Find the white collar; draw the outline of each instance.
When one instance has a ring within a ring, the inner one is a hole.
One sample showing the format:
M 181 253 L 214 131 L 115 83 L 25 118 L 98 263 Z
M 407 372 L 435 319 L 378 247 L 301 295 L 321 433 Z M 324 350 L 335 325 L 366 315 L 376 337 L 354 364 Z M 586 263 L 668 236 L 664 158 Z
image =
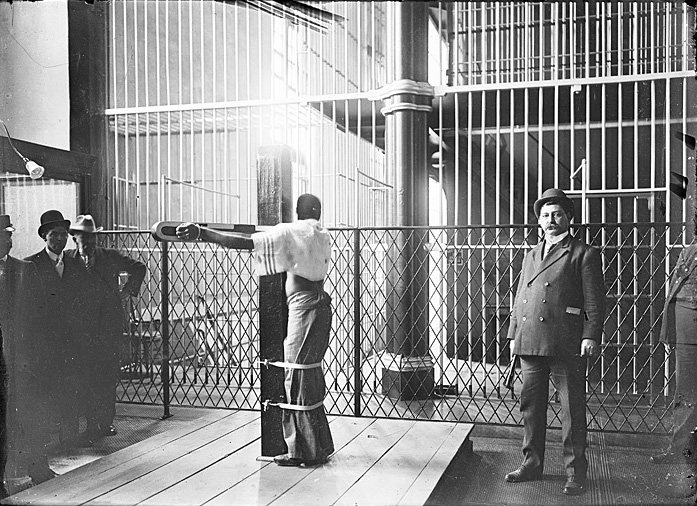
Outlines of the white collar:
M 566 232 L 560 235 L 549 238 L 545 235 L 545 240 L 550 246 L 558 243 L 562 241 L 565 237 L 569 235 L 569 231 L 566 231 Z
M 47 247 L 45 249 L 49 257 L 53 262 L 57 262 L 60 258 L 61 261 L 63 257 L 63 252 L 60 253 L 60 255 L 57 255 L 53 252 Z

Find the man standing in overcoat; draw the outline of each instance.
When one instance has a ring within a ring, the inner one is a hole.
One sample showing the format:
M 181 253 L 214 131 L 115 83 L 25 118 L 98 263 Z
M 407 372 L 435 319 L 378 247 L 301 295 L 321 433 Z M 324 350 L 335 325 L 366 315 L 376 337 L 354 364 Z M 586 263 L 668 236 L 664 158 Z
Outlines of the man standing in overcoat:
M 87 372 L 87 380 L 91 389 L 87 420 L 87 432 L 91 440 L 114 435 L 118 432 L 114 425 L 117 381 L 119 374 L 119 349 L 122 339 L 126 318 L 122 301 L 138 294 L 141 285 L 146 273 L 146 266 L 141 262 L 131 258 L 118 250 L 97 246 L 97 233 L 103 229 L 97 227 L 92 215 L 79 215 L 69 230 L 78 249 L 65 250 L 66 257 L 76 260 L 84 266 L 93 288 L 97 290 L 101 306 L 96 328 L 86 330 L 90 335 L 91 358 Z M 119 283 L 121 273 L 126 273 L 128 278 L 122 288 Z
M 76 260 L 64 254 L 70 223 L 59 210 L 49 210 L 42 214 L 38 234 L 46 242 L 46 248 L 24 259 L 35 264 L 41 283 L 40 303 L 43 309 L 41 330 L 46 346 L 42 368 L 42 380 L 51 387 L 52 400 L 57 403 L 60 416 L 60 442 L 69 447 L 89 447 L 93 443 L 85 434 L 79 435 L 80 403 L 85 391 L 84 372 L 86 362 L 84 333 L 79 330 L 92 313 L 93 294 L 85 291 L 87 276 L 83 266 Z
M 39 329 L 40 317 L 43 313 L 38 297 L 40 290 L 40 281 L 34 264 L 11 256 L 13 226 L 8 215 L 0 215 L 0 327 L 2 331 L 3 352 L 9 378 L 5 378 L 5 363 L 1 363 L 2 379 L 9 379 L 7 392 L 1 389 L 3 410 L 5 400 L 8 401 L 7 429 L 0 432 L 1 449 L 0 464 L 4 471 L 6 458 L 8 462 L 8 481 L 29 475 L 35 485 L 56 476 L 49 467 L 46 452 L 46 435 L 48 431 L 49 414 L 46 410 L 46 385 L 41 379 L 45 365 L 44 359 L 45 349 Z M 5 453 L 5 443 L 8 443 L 9 453 Z M 0 496 L 8 491 L 0 491 Z
M 534 210 L 545 239 L 525 254 L 511 317 L 508 338 L 513 341 L 513 353 L 520 357 L 523 382 L 520 398 L 520 408 L 524 422 L 523 461 L 519 468 L 505 476 L 507 482 L 520 482 L 540 479 L 544 469 L 549 380 L 551 376 L 561 400 L 562 420 L 563 458 L 566 476 L 563 494 L 576 495 L 585 490 L 588 465 L 586 454 L 586 408 L 585 385 L 586 359 L 595 353 L 601 341 L 606 291 L 599 252 L 569 234 L 570 222 L 574 213 L 573 203 L 561 189 L 548 189 L 534 204 Z

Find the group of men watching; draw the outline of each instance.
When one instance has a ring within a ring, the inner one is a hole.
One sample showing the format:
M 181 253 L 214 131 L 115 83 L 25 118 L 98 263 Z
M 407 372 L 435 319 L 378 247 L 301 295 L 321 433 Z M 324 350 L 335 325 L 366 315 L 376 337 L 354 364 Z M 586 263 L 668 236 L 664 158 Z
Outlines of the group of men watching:
M 146 273 L 145 265 L 113 249 L 97 247 L 97 228 L 91 215 L 80 215 L 73 225 L 57 209 L 42 213 L 38 234 L 45 243 L 45 248 L 23 260 L 11 257 L 13 226 L 9 215 L 0 215 L 0 326 L 3 348 L 0 372 L 2 379 L 0 395 L 0 417 L 7 422 L 0 425 L 0 472 L 9 478 L 29 477 L 35 485 L 56 476 L 48 465 L 47 448 L 57 423 L 60 443 L 66 447 L 89 447 L 95 439 L 117 434 L 114 426 L 116 385 L 119 369 L 119 351 L 125 320 L 123 300 L 137 293 Z M 76 248 L 65 250 L 70 234 L 73 238 Z M 86 417 L 86 430 L 80 434 L 80 418 Z M 128 274 L 127 282 L 119 283 L 123 272 Z M 0 498 L 9 493 L 3 483 Z

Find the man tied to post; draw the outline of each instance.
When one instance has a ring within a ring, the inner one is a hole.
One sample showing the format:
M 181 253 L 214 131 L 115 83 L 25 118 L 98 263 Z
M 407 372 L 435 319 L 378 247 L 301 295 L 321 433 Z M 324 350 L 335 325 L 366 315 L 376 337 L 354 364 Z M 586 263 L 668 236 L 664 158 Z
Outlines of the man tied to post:
M 323 282 L 328 270 L 331 251 L 331 241 L 328 233 L 319 223 L 321 205 L 318 198 L 310 194 L 303 194 L 297 199 L 297 222 L 278 224 L 267 231 L 254 234 L 250 236 L 238 233 L 217 231 L 190 223 L 177 226 L 177 237 L 186 240 L 203 240 L 231 248 L 254 250 L 256 273 L 261 276 L 286 272 L 285 292 L 288 308 L 288 324 L 284 347 L 285 384 L 286 404 L 283 409 L 282 428 L 288 453 L 274 457 L 276 464 L 283 466 L 311 466 L 323 464 L 335 449 L 323 405 L 323 400 L 326 390 L 321 363 L 328 346 L 332 314 L 329 295 L 323 290 Z
M 525 254 L 511 317 L 508 339 L 513 340 L 513 353 L 520 357 L 523 382 L 520 398 L 520 408 L 524 422 L 523 461 L 519 468 L 505 476 L 507 482 L 521 482 L 541 479 L 544 469 L 549 380 L 550 374 L 561 399 L 563 454 L 566 482 L 562 492 L 568 495 L 578 495 L 585 490 L 588 465 L 586 454 L 586 401 L 585 386 L 586 358 L 594 354 L 601 340 L 604 319 L 605 287 L 600 254 L 596 249 L 583 243 L 569 234 L 570 221 L 573 217 L 573 203 L 560 189 L 548 189 L 534 204 L 534 210 L 544 234 L 544 240 Z

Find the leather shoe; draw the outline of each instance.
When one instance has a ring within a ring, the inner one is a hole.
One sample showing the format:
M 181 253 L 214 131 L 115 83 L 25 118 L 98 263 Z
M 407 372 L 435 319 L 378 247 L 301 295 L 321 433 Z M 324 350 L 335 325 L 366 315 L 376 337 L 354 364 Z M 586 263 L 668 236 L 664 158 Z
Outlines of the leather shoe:
M 302 462 L 302 466 L 305 467 L 314 467 L 322 465 L 328 462 L 328 458 L 319 458 L 321 459 L 307 460 L 303 460 Z
M 31 478 L 34 485 L 38 485 L 53 478 L 57 476 L 55 472 L 47 466 L 33 466 L 28 472 L 29 477 Z
M 682 455 L 671 450 L 652 456 L 649 460 L 654 464 L 658 464 L 679 463 L 685 460 Z
M 505 480 L 508 482 L 518 483 L 521 482 L 532 481 L 540 479 L 542 475 L 542 471 L 537 468 L 527 468 L 522 466 L 515 470 L 505 475 Z
M 568 476 L 564 487 L 562 492 L 566 495 L 578 495 L 582 494 L 585 490 L 586 484 L 586 479 L 579 476 L 573 475 Z
M 290 457 L 284 454 L 285 455 L 279 455 L 274 457 L 274 461 L 277 465 L 285 467 L 299 467 L 303 463 L 302 459 Z

